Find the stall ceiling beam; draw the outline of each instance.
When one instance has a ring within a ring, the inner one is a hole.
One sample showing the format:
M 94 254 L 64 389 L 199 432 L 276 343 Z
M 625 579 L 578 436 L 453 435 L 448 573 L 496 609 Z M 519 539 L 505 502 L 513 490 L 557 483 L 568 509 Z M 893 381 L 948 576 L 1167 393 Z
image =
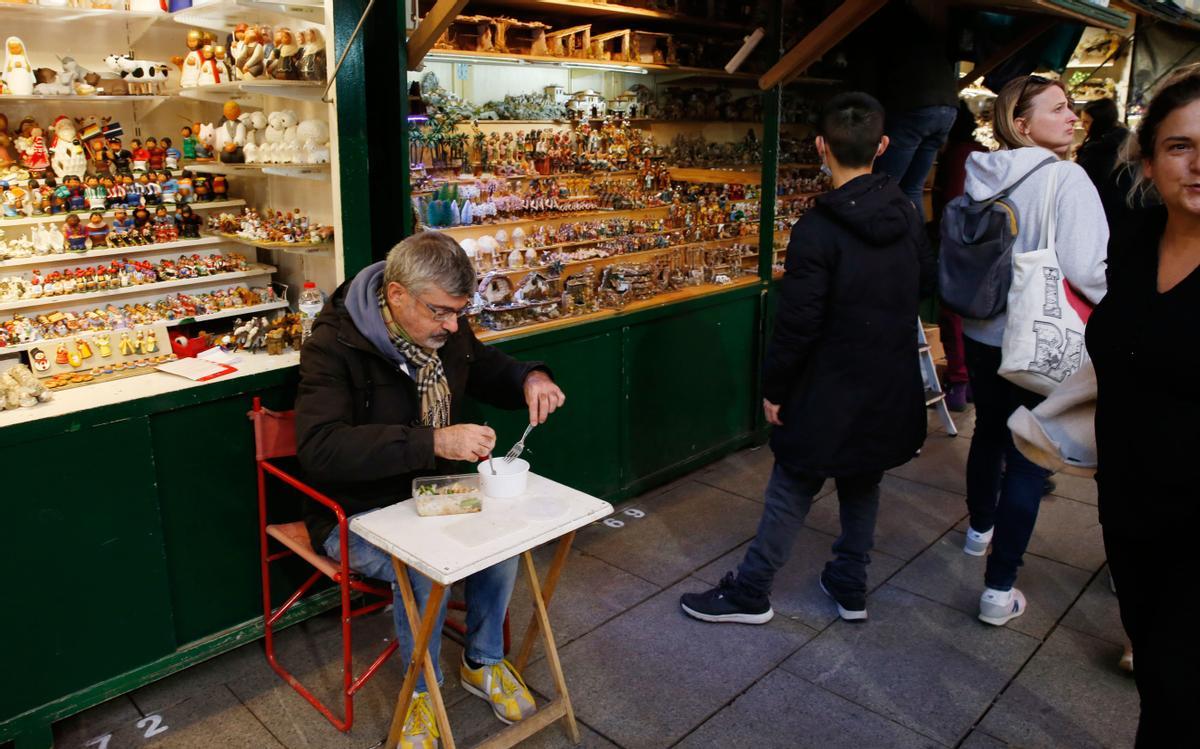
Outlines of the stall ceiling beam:
M 439 0 L 420 22 L 409 38 L 407 46 L 408 70 L 415 70 L 419 68 L 424 58 L 445 31 L 466 5 L 469 0 Z
M 773 66 L 759 78 L 759 88 L 765 91 L 784 83 L 799 75 L 884 6 L 889 0 L 846 0 L 794 46 Z
M 1033 21 L 1030 26 L 990 57 L 976 66 L 969 72 L 959 79 L 958 86 L 960 91 L 968 87 L 976 80 L 985 76 L 997 68 L 1019 51 L 1033 42 L 1057 23 L 1057 19 L 1047 18 L 1040 18 Z

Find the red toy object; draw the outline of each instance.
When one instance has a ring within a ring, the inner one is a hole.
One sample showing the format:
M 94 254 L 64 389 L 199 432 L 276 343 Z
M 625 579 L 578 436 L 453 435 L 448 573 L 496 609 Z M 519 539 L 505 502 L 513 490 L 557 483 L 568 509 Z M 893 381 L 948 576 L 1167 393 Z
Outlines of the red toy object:
M 202 337 L 190 338 L 181 335 L 172 339 L 171 344 L 173 352 L 180 358 L 194 358 L 201 352 L 209 348 L 209 344 L 206 338 Z

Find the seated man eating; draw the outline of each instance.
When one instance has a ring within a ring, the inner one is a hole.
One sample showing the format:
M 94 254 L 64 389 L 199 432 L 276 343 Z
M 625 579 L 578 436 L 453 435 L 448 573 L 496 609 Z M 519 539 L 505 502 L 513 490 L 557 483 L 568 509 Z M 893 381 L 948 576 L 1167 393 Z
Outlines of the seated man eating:
M 466 395 L 501 408 L 529 408 L 530 423 L 539 424 L 566 400 L 541 363 L 521 362 L 479 342 L 461 315 L 476 287 L 475 269 L 455 240 L 436 232 L 424 232 L 403 240 L 389 252 L 386 260 L 367 267 L 336 290 L 314 323 L 312 334 L 302 347 L 296 417 L 298 460 L 312 483 L 342 505 L 348 517 L 392 504 L 408 495 L 413 477 L 450 472 L 449 461 L 477 461 L 491 454 L 497 438 L 490 427 L 460 422 Z M 503 653 L 503 624 L 517 569 L 516 557 L 470 576 L 465 582 L 468 633 L 460 675 L 465 689 L 488 701 L 499 720 L 509 724 L 527 717 L 536 709 L 532 696 Z M 395 596 L 394 617 L 401 654 L 411 659 L 413 641 L 390 556 L 351 532 L 348 549 L 341 549 L 335 516 L 326 508 L 308 500 L 304 519 L 316 550 L 337 560 L 346 552 L 350 568 L 364 575 L 391 582 Z M 439 743 L 423 673 L 408 709 L 401 746 L 432 749 Z M 432 582 L 411 570 L 409 575 L 419 607 L 424 608 Z M 434 637 L 428 649 L 440 682 L 440 638 Z M 447 608 L 444 597 L 435 631 L 440 632 Z

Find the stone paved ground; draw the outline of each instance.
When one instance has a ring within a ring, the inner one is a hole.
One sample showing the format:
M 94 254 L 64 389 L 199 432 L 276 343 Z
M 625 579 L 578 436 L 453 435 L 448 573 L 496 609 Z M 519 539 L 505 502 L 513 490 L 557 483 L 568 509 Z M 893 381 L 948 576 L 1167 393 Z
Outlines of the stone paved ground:
M 1019 584 L 1029 598 L 1029 612 L 1006 628 L 992 628 L 975 620 L 984 560 L 961 554 L 965 517 L 963 470 L 973 421 L 970 413 L 959 417 L 961 436 L 950 439 L 934 422 L 922 456 L 886 476 L 871 575 L 870 622 L 846 625 L 817 587 L 817 575 L 837 530 L 836 498 L 831 481 L 815 505 L 792 560 L 779 576 L 773 603 L 779 615 L 765 627 L 702 624 L 684 617 L 677 604 L 679 593 L 713 584 L 737 563 L 756 526 L 772 458 L 766 449 L 746 450 L 619 507 L 624 526 L 616 529 L 599 523 L 581 530 L 551 611 L 586 747 L 964 747 L 1131 747 L 1138 713 L 1133 680 L 1115 668 L 1124 638 L 1108 584 L 1092 482 L 1059 477 L 1056 494 L 1046 498 Z M 358 695 L 354 731 L 339 734 L 270 670 L 257 642 L 57 724 L 57 746 L 67 749 L 145 747 L 367 748 L 381 743 L 403 673 L 395 660 Z M 285 664 L 331 696 L 339 679 L 337 621 L 332 612 L 290 629 L 279 636 Z M 456 680 L 460 648 L 447 641 L 443 649 L 446 698 L 460 746 L 468 746 L 499 727 L 485 704 L 465 693 Z M 390 614 L 378 614 L 356 624 L 356 649 L 366 657 L 392 635 Z M 517 630 L 528 620 L 531 605 L 522 578 L 510 609 Z M 552 687 L 540 657 L 527 669 L 528 684 L 541 695 Z M 554 727 L 527 743 L 534 747 L 569 747 L 562 731 Z

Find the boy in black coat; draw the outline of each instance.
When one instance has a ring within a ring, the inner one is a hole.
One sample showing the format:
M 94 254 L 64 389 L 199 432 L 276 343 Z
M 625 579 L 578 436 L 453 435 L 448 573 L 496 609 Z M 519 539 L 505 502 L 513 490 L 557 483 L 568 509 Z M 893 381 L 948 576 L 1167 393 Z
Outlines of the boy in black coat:
M 766 491 L 764 513 L 755 538 L 736 574 L 730 572 L 712 591 L 684 594 L 680 602 L 687 615 L 706 621 L 763 624 L 774 615 L 768 599 L 775 573 L 783 566 L 815 496 L 829 476 L 836 479 L 842 529 L 819 581 L 846 621 L 866 620 L 866 568 L 871 550 L 883 470 L 908 462 L 922 445 L 926 432 L 924 389 L 918 361 L 918 302 L 933 289 L 936 269 L 919 213 L 890 176 L 871 174 L 874 161 L 888 147 L 882 106 L 866 93 L 846 93 L 829 101 L 818 120 L 817 150 L 832 173 L 834 190 L 817 198 L 815 207 L 792 228 L 773 335 L 763 367 L 764 414 L 773 428 L 771 447 L 777 459 Z

